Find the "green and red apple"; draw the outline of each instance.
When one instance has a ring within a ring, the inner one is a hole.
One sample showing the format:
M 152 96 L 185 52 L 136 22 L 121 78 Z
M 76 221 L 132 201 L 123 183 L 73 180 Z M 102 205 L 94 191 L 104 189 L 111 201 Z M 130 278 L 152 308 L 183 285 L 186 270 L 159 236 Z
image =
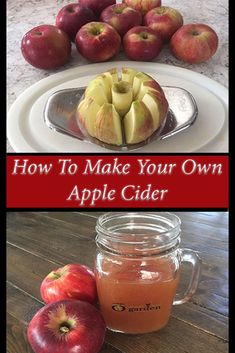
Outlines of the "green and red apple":
M 81 5 L 82 4 L 76 3 L 72 3 L 64 6 L 58 13 L 56 17 L 56 27 L 64 31 L 69 36 L 71 41 L 74 41 L 75 39 L 76 34 L 81 27 L 85 24 L 96 20 L 96 18 L 94 12 L 90 9 Z
M 26 33 L 23 37 L 21 43 L 21 51 L 23 56 L 28 63 L 37 68 L 42 69 L 54 69 L 58 67 L 63 65 L 69 61 L 71 57 L 71 43 L 69 38 L 67 34 L 63 31 L 52 25 L 40 25 L 33 28 Z
M 30 322 L 27 329 L 27 338 L 30 345 L 35 353 L 73 353 L 77 352 L 82 353 L 96 353 L 100 352 L 105 337 L 106 327 L 104 320 L 101 314 L 96 308 L 95 306 L 87 302 L 74 299 L 65 299 L 50 303 L 40 309 L 34 316 Z
M 156 32 L 152 29 L 146 26 L 137 26 L 132 28 L 124 35 L 123 40 L 123 45 L 124 51 L 126 55 L 130 60 L 145 61 L 150 61 L 157 57 L 161 51 L 163 47 L 163 42 L 161 36 Z
M 118 53 L 120 49 L 121 41 L 120 35 L 118 33 L 113 27 L 106 23 L 102 22 L 90 22 L 81 27 L 77 33 L 75 38 L 75 42 L 78 52 L 91 62 L 102 62 L 108 60 Z
M 200 63 L 206 61 L 212 57 L 215 53 L 218 47 L 218 37 L 216 33 L 212 28 L 207 25 L 203 24 L 187 24 L 178 29 L 172 37 L 170 43 L 171 51 L 175 57 L 181 60 L 191 64 L 195 64 Z
M 115 28 L 120 35 L 121 36 L 122 36 L 130 29 L 135 26 L 137 26 L 141 25 L 142 21 L 142 16 L 140 12 L 129 6 L 124 3 L 120 4 L 115 4 L 108 7 L 103 10 L 100 16 L 100 20 L 109 24 Z
M 161 0 L 124 0 L 121 2 L 128 4 L 126 5 L 130 6 L 139 11 L 143 14 L 141 15 L 145 15 L 147 12 L 156 7 L 161 6 Z
M 183 24 L 183 18 L 180 12 L 173 8 L 165 6 L 161 6 L 155 8 L 151 10 L 145 15 L 144 20 L 144 26 L 148 26 L 157 32 L 162 38 L 164 42 L 168 42 L 172 36 Z
M 132 144 L 141 142 L 149 138 L 164 122 L 168 109 L 168 104 L 161 86 L 150 76 L 142 72 L 139 72 L 131 68 L 124 67 L 121 71 L 120 79 L 116 68 L 99 75 L 89 82 L 85 92 L 84 98 L 78 106 L 76 113 L 78 125 L 90 135 L 106 143 L 114 145 Z
M 93 10 L 96 15 L 99 16 L 102 11 L 107 7 L 116 3 L 116 0 L 78 0 L 79 4 L 83 6 L 87 7 Z

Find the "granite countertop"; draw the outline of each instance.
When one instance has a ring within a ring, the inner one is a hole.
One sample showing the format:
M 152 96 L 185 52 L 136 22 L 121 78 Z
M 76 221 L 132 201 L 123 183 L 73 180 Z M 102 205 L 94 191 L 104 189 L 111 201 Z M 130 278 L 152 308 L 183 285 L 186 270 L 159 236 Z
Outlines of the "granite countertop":
M 71 1 L 67 0 L 62 1 L 52 0 L 7 0 L 7 95 L 8 109 L 20 94 L 31 85 L 40 80 L 59 71 L 89 63 L 86 59 L 82 58 L 73 44 L 71 61 L 66 65 L 56 70 L 47 71 L 34 68 L 25 61 L 21 53 L 20 46 L 21 40 L 24 34 L 36 25 L 45 24 L 54 24 L 56 15 L 59 9 L 64 5 L 68 3 L 77 2 L 74 0 Z M 227 87 L 228 85 L 228 0 L 206 0 L 208 1 L 194 0 L 193 3 L 186 0 L 179 1 L 173 0 L 163 0 L 161 4 L 176 8 L 181 12 L 184 18 L 184 23 L 205 23 L 215 29 L 219 38 L 219 47 L 216 53 L 208 62 L 195 65 L 186 64 L 178 60 L 172 56 L 167 46 L 165 46 L 161 53 L 154 61 L 187 68 L 207 76 Z M 123 52 L 112 60 L 127 60 Z M 9 143 L 7 144 L 7 152 L 14 152 Z

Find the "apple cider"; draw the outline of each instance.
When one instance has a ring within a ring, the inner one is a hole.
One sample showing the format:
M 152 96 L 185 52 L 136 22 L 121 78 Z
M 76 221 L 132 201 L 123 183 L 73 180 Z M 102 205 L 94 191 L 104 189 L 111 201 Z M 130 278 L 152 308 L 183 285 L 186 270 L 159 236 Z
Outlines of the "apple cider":
M 173 304 L 181 304 L 188 300 L 196 290 L 199 274 L 199 259 L 197 255 L 189 250 L 179 248 L 180 236 L 180 219 L 175 215 L 163 212 L 157 213 L 111 213 L 103 215 L 97 221 L 97 233 L 96 242 L 98 247 L 97 251 L 95 271 L 97 288 L 100 308 L 107 326 L 111 330 L 124 333 L 143 333 L 156 331 L 164 327 L 169 320 Z M 191 282 L 183 298 L 176 300 L 176 293 L 180 275 L 182 261 L 189 261 L 192 265 L 193 269 Z
M 147 260 L 139 261 L 127 259 L 122 259 L 122 266 L 116 264 L 114 258 L 104 264 L 104 271 L 103 275 L 97 274 L 96 278 L 100 307 L 108 328 L 117 331 L 129 333 L 138 333 L 149 332 L 158 330 L 167 324 L 171 311 L 173 299 L 174 299 L 179 278 L 179 272 L 174 263 L 170 264 L 159 259 L 151 262 Z

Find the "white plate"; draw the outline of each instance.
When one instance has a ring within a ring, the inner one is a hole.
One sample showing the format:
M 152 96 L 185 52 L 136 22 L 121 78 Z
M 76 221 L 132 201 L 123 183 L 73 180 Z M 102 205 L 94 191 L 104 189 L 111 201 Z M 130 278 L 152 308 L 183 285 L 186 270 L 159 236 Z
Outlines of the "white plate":
M 202 75 L 192 71 L 178 67 L 164 64 L 122 61 L 124 62 L 108 62 L 100 64 L 93 64 L 82 66 L 64 71 L 48 77 L 31 86 L 19 96 L 12 106 L 8 114 L 7 131 L 8 138 L 10 143 L 16 152 L 30 152 L 89 153 L 93 152 L 98 153 L 106 152 L 113 153 L 113 151 L 72 138 L 51 130 L 45 125 L 43 117 L 43 112 L 46 101 L 51 94 L 59 89 L 81 87 L 85 85 L 96 75 L 112 67 L 120 68 L 123 66 L 129 66 L 148 73 L 162 85 L 169 85 L 181 87 L 189 91 L 194 97 L 198 106 L 199 113 L 196 121 L 194 125 L 174 136 L 164 140 L 154 142 L 139 149 L 137 152 L 170 153 L 209 152 L 228 152 L 228 119 L 227 115 L 228 105 L 228 90 L 218 83 Z

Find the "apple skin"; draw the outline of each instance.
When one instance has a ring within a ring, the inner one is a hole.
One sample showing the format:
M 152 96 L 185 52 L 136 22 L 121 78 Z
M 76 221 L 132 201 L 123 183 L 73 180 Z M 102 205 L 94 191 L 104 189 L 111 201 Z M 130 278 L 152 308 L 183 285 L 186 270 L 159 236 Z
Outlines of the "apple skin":
M 67 33 L 71 40 L 72 41 L 76 40 L 75 39 L 76 34 L 81 27 L 85 24 L 89 22 L 95 21 L 96 17 L 92 10 L 77 3 L 72 3 L 63 7 L 58 13 L 56 17 L 56 26 L 60 29 Z
M 48 274 L 44 279 L 41 284 L 40 291 L 42 299 L 45 303 L 49 303 L 64 299 L 72 299 L 70 298 L 86 301 L 92 304 L 96 304 L 97 300 L 97 294 L 95 278 L 93 271 L 88 267 L 84 265 L 76 264 L 69 264 L 65 266 L 57 269 Z
M 121 123 L 120 117 L 115 108 L 113 104 L 107 103 L 105 103 L 101 108 L 97 114 L 96 116 L 95 123 L 95 134 L 98 139 L 109 144 L 121 145 L 122 144 L 122 140 Z
M 54 69 L 58 67 L 63 65 L 69 61 L 71 56 L 71 43 L 67 34 L 59 29 L 55 26 L 51 25 L 41 25 L 33 28 L 24 35 L 21 42 L 21 50 L 24 57 L 27 62 L 33 66 L 37 68 L 44 69 Z
M 109 24 L 115 28 L 120 35 L 121 36 L 122 36 L 130 29 L 135 26 L 137 26 L 141 25 L 142 21 L 142 16 L 140 12 L 130 7 L 125 4 L 116 4 L 108 7 L 103 10 L 100 17 L 100 20 Z
M 144 26 L 148 26 L 154 30 L 159 34 L 160 34 L 164 42 L 168 42 L 172 36 L 183 24 L 183 18 L 179 11 L 170 7 L 165 6 L 161 6 L 151 10 L 145 15 L 144 20 Z
M 215 53 L 218 47 L 218 37 L 216 33 L 212 28 L 207 25 L 203 24 L 187 24 L 178 29 L 172 37 L 170 43 L 170 48 L 173 55 L 177 58 L 181 60 L 191 64 L 195 64 L 200 63 L 206 61 L 212 57 Z
M 131 29 L 124 35 L 123 39 L 123 43 L 124 51 L 128 58 L 132 60 L 147 61 L 153 60 L 161 51 L 163 46 L 163 42 L 161 38 L 155 31 L 148 27 L 144 26 L 136 26 Z
M 115 29 L 107 23 L 99 22 L 91 22 L 81 27 L 76 36 L 75 41 L 76 46 L 78 51 L 87 59 L 92 62 L 101 62 L 106 61 L 113 57 L 119 52 L 121 43 L 121 39 L 119 35 Z
M 80 4 L 89 8 L 93 10 L 93 11 L 97 16 L 98 17 L 105 8 L 116 3 L 116 0 L 78 0 L 79 4 Z
M 160 6 L 161 6 L 161 0 L 123 0 L 122 2 L 127 4 L 127 5 L 132 7 L 137 10 L 141 12 L 143 16 L 149 11 L 154 8 Z
M 83 353 L 98 353 L 103 345 L 106 329 L 104 320 L 100 312 L 92 305 L 86 302 L 72 299 L 55 302 L 47 305 L 46 305 L 37 312 L 30 322 L 27 329 L 27 335 L 28 341 L 35 353 L 72 353 L 76 352 Z

